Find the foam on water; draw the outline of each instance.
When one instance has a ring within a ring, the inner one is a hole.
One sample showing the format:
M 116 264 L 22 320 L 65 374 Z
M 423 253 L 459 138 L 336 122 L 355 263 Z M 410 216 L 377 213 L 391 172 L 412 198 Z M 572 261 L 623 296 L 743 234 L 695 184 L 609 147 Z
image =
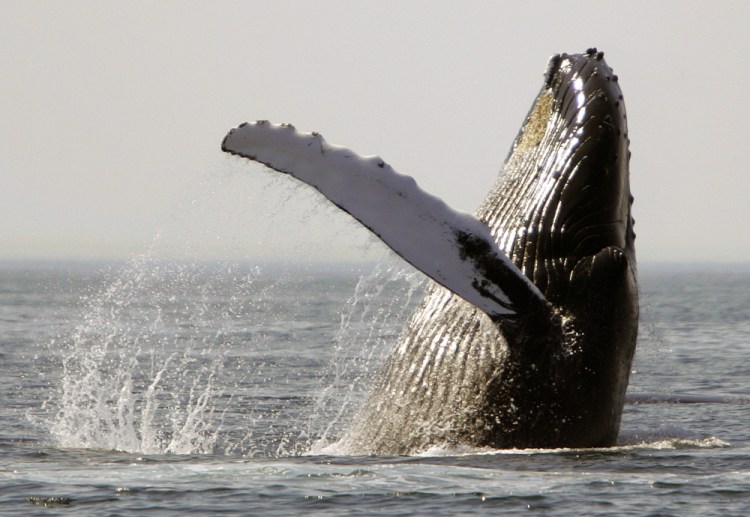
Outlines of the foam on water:
M 667 438 L 653 441 L 641 441 L 631 444 L 624 444 L 603 448 L 590 448 L 578 449 L 566 448 L 544 449 L 497 449 L 462 446 L 434 446 L 416 456 L 422 457 L 448 457 L 490 455 L 525 455 L 548 454 L 561 454 L 608 453 L 617 454 L 632 451 L 678 449 L 709 449 L 731 447 L 729 443 L 712 436 L 698 439 Z

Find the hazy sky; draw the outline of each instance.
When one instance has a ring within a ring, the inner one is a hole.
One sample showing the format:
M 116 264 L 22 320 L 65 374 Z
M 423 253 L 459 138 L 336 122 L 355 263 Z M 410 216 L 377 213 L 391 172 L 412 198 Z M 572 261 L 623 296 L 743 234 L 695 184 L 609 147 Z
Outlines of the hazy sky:
M 637 252 L 641 261 L 750 261 L 750 233 L 747 229 L 750 170 L 746 156 L 750 145 L 750 39 L 747 32 L 750 2 L 602 2 L 275 1 L 129 2 L 82 1 L 44 2 L 0 1 L 0 131 L 0 258 L 121 258 L 150 250 L 171 255 L 308 258 L 378 254 L 364 231 L 304 188 L 220 152 L 220 142 L 227 131 L 242 121 L 260 119 L 291 123 L 363 154 L 377 154 L 457 209 L 473 211 L 488 190 L 540 85 L 548 57 L 555 52 L 579 52 L 596 45 L 619 76 L 628 111 Z

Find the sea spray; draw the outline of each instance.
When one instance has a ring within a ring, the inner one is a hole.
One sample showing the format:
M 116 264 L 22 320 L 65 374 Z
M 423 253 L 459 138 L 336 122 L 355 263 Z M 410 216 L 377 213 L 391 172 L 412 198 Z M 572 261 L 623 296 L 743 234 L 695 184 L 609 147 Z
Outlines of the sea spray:
M 244 313 L 242 297 L 236 295 L 252 284 L 253 273 L 245 274 L 228 298 L 216 276 L 232 274 L 231 269 L 199 267 L 195 264 L 164 263 L 140 256 L 113 277 L 107 287 L 85 299 L 81 321 L 69 337 L 56 344 L 64 347 L 61 384 L 58 396 L 50 405 L 57 408 L 49 429 L 56 444 L 66 447 L 110 449 L 151 454 L 166 453 L 214 453 L 224 409 L 217 401 L 223 390 L 215 382 L 225 366 L 225 357 L 231 347 L 227 346 L 227 337 L 236 321 L 217 321 L 217 314 L 227 317 Z
M 46 427 L 55 446 L 115 450 L 144 454 L 225 454 L 249 456 L 286 456 L 307 453 L 335 442 L 351 421 L 386 351 L 395 343 L 406 319 L 418 302 L 424 282 L 423 277 L 400 265 L 344 266 L 214 263 L 161 261 L 142 255 L 96 284 L 82 301 L 79 320 L 72 330 L 51 342 L 62 369 L 59 386 L 48 402 Z M 320 313 L 330 315 L 320 323 Z

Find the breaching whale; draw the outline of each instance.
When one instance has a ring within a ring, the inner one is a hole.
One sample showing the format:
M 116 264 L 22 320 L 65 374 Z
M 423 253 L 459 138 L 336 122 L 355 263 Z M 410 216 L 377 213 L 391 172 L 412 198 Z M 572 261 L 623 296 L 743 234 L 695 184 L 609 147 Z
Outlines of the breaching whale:
M 346 148 L 330 145 L 318 133 L 300 134 L 289 124 L 245 123 L 230 131 L 221 145 L 224 151 L 250 159 L 309 184 L 372 231 L 403 258 L 435 280 L 374 382 L 372 391 L 342 442 L 351 454 L 409 454 L 437 445 L 466 445 L 499 448 L 601 447 L 615 444 L 637 338 L 638 308 L 631 194 L 629 184 L 629 142 L 623 98 L 616 77 L 595 48 L 582 54 L 553 56 L 549 62 L 542 87 L 513 144 L 500 175 L 475 217 L 453 210 L 439 199 L 422 191 L 410 177 L 398 174 L 379 157 L 361 157 Z

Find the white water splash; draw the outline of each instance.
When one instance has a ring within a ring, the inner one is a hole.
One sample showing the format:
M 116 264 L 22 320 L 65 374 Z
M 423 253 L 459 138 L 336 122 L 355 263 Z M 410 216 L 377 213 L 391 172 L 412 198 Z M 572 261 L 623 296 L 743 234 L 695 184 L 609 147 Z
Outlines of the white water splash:
M 84 318 L 64 345 L 62 384 L 59 393 L 49 404 L 56 408 L 50 427 L 52 438 L 61 447 L 105 449 L 150 454 L 170 453 L 181 454 L 214 452 L 224 413 L 217 399 L 222 393 L 215 381 L 224 368 L 226 323 L 215 321 L 214 315 L 231 310 L 236 303 L 217 311 L 217 304 L 226 303 L 216 290 L 215 284 L 205 278 L 208 272 L 189 265 L 154 263 L 142 256 L 119 273 L 106 289 L 86 300 Z M 243 279 L 248 284 L 253 281 L 250 274 Z

